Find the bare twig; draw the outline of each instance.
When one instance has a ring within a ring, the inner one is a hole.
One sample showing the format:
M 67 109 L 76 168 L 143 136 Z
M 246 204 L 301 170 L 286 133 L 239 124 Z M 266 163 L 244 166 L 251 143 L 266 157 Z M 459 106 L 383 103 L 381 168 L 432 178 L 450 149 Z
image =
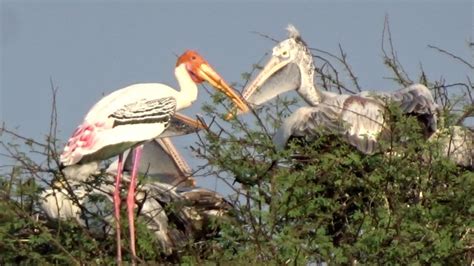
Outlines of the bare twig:
M 406 72 L 400 63 L 396 54 L 393 44 L 390 28 L 388 16 L 387 14 L 385 17 L 383 29 L 382 33 L 381 48 L 384 55 L 384 60 L 385 64 L 389 67 L 396 76 L 395 80 L 404 86 L 409 86 L 407 85 L 414 83 L 409 78 Z M 387 33 L 390 52 L 390 56 L 385 49 L 385 34 Z
M 467 66 L 471 69 L 474 69 L 474 65 L 471 64 L 464 59 L 450 52 L 433 45 L 429 45 L 426 47 L 437 50 L 438 52 L 443 53 L 461 62 Z
M 362 91 L 360 86 L 358 82 L 358 78 L 356 77 L 347 61 L 347 55 L 343 50 L 341 44 L 338 44 L 339 48 L 340 54 L 342 58 L 342 63 L 343 63 L 351 78 L 354 84 L 359 92 Z
M 315 70 L 322 75 L 322 79 L 325 78 L 327 79 L 337 86 L 340 93 L 342 93 L 341 89 L 342 89 L 352 94 L 356 94 L 357 92 L 347 88 L 339 79 L 339 74 L 335 67 L 332 65 L 330 61 L 320 56 L 312 56 L 314 57 L 322 60 L 330 67 L 336 78 L 334 80 L 331 75 L 326 74 L 322 71 L 324 67 L 324 65 L 319 70 L 316 66 Z M 314 48 L 309 48 L 310 50 L 318 52 L 329 56 L 335 59 L 344 65 L 347 71 L 351 72 L 350 68 L 347 62 L 344 62 L 344 60 L 333 54 L 329 52 L 320 49 Z M 356 86 L 359 91 L 360 86 L 358 86 L 358 82 Z M 354 83 L 354 78 L 353 81 Z
M 256 34 L 266 39 L 268 39 L 274 42 L 274 43 L 278 43 L 279 41 L 272 37 L 266 34 L 261 33 L 256 31 L 251 31 L 250 33 Z
M 474 105 L 472 105 L 468 107 L 457 120 L 456 119 L 455 125 L 461 125 L 464 121 L 466 118 L 474 116 Z
M 55 158 L 57 153 L 56 148 L 56 144 L 57 122 L 57 110 L 56 97 L 58 89 L 54 85 L 53 80 L 54 79 L 50 78 L 50 85 L 52 96 L 51 112 L 50 117 L 50 124 L 48 137 L 49 139 L 47 145 L 46 152 L 48 156 L 47 157 L 47 164 L 50 169 L 51 167 L 51 159 Z M 59 164 L 57 161 L 56 166 L 56 168 Z

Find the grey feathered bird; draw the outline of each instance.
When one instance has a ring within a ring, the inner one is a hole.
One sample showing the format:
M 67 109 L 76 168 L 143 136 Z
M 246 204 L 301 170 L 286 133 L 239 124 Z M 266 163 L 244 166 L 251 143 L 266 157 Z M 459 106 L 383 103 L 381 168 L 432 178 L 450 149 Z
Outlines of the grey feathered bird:
M 283 148 L 291 136 L 316 136 L 324 132 L 328 132 L 342 136 L 351 144 L 363 153 L 370 154 L 375 152 L 380 138 L 387 130 L 384 116 L 387 101 L 396 102 L 403 113 L 417 116 L 423 124 L 427 137 L 437 129 L 437 106 L 428 88 L 420 84 L 415 84 L 391 93 L 365 91 L 355 95 L 341 94 L 320 90 L 314 83 L 314 66 L 312 54 L 296 28 L 290 24 L 288 28 L 289 38 L 278 43 L 273 49 L 272 55 L 268 62 L 250 84 L 243 90 L 243 96 L 249 104 L 257 106 L 287 91 L 295 90 L 310 106 L 300 108 L 286 118 L 274 137 L 274 143 L 279 148 Z

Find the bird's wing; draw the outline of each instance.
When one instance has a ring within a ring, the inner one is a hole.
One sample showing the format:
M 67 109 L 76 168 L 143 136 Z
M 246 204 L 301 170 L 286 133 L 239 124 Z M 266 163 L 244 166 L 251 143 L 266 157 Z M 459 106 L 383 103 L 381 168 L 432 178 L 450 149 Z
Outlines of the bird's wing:
M 430 91 L 426 86 L 419 84 L 415 84 L 394 92 L 391 96 L 391 100 L 400 103 L 400 107 L 404 112 L 409 113 L 429 113 L 435 111 L 437 106 Z
M 278 149 L 283 149 L 291 136 L 304 136 L 313 137 L 322 134 L 331 133 L 342 134 L 344 131 L 339 119 L 339 113 L 332 108 L 327 108 L 323 105 L 319 105 L 314 107 L 302 107 L 297 110 L 287 118 L 283 122 L 281 126 L 276 133 L 273 139 L 274 143 Z
M 176 180 L 171 184 L 175 185 L 181 185 L 193 187 L 195 186 L 195 179 L 190 176 L 192 172 L 191 168 L 179 152 L 175 146 L 169 138 L 161 138 L 157 140 L 160 145 L 168 154 L 175 164 L 179 170 L 180 174 L 180 178 Z
M 168 222 L 168 218 L 167 214 L 164 209 L 158 201 L 151 197 L 147 198 L 146 194 L 142 193 L 137 193 L 137 201 L 141 203 L 141 210 L 140 214 L 144 219 L 148 229 L 153 233 L 160 243 L 164 253 L 168 255 L 171 254 L 174 244 L 172 240 L 169 236 L 169 230 L 171 229 Z M 145 191 L 150 192 L 149 187 Z
M 370 154 L 374 153 L 377 147 L 380 134 L 384 132 L 384 114 L 385 108 L 381 102 L 373 99 L 354 95 L 347 98 L 344 102 L 340 119 L 344 122 L 345 133 L 347 140 L 360 151 L 366 154 Z
M 176 99 L 173 97 L 166 97 L 164 98 L 148 100 L 150 99 L 142 99 L 138 101 L 131 103 L 125 105 L 108 116 L 113 119 L 114 119 L 112 127 L 116 127 L 122 125 L 138 124 L 155 123 L 164 123 L 168 124 L 171 118 L 174 114 L 176 109 Z
M 390 100 L 395 102 L 399 105 L 403 113 L 415 115 L 421 119 L 418 120 L 422 121 L 429 133 L 435 132 L 437 128 L 437 110 L 438 106 L 435 101 L 431 93 L 427 87 L 423 85 L 419 84 L 415 84 L 399 90 L 390 95 Z
M 187 203 L 195 208 L 203 215 L 210 216 L 221 216 L 225 214 L 233 208 L 232 204 L 216 192 L 202 188 L 194 187 L 196 188 L 187 188 L 183 190 L 179 191 L 179 194 L 185 198 L 188 202 Z
M 363 153 L 369 154 L 374 152 L 377 144 L 377 139 L 379 135 L 383 130 L 383 114 L 384 108 L 378 101 L 358 96 L 350 96 L 343 99 L 342 106 L 336 101 L 326 101 L 314 107 L 303 107 L 299 109 L 286 119 L 275 135 L 273 140 L 277 148 L 283 148 L 291 136 L 307 136 L 312 137 L 329 134 L 335 134 L 346 138 L 348 142 L 359 149 Z
M 104 121 L 92 123 L 87 120 L 77 128 L 65 147 L 60 159 L 64 165 L 71 165 L 81 161 L 83 162 L 99 160 L 108 158 L 131 147 L 137 143 L 154 138 L 161 134 L 169 125 L 171 117 L 175 114 L 176 106 L 176 101 L 174 97 L 164 97 L 155 99 L 141 99 L 131 103 L 124 104 L 111 113 Z
M 143 144 L 142 155 L 138 167 L 138 172 L 143 175 L 160 182 L 175 186 L 193 186 L 195 182 L 194 178 L 190 177 L 191 169 L 172 143 L 168 138 L 158 138 Z M 133 163 L 133 153 L 129 152 L 128 151 L 124 164 L 123 170 L 130 172 L 132 171 Z M 111 164 L 107 170 L 110 173 L 116 173 L 117 169 L 117 160 Z

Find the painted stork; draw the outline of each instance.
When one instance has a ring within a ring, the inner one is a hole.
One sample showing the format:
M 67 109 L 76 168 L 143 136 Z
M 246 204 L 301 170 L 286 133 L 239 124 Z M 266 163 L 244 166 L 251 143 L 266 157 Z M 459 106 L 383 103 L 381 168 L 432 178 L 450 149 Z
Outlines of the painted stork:
M 320 128 L 342 136 L 351 144 L 365 154 L 371 154 L 375 152 L 379 136 L 385 132 L 384 115 L 386 108 L 385 104 L 387 100 L 397 103 L 405 114 L 416 115 L 423 123 L 427 136 L 431 135 L 437 128 L 437 106 L 428 88 L 420 84 L 415 84 L 392 93 L 364 91 L 356 95 L 340 94 L 321 90 L 314 84 L 314 66 L 312 54 L 296 28 L 290 24 L 287 29 L 289 33 L 289 38 L 277 44 L 273 49 L 272 56 L 264 67 L 251 83 L 243 90 L 243 96 L 250 105 L 258 106 L 287 91 L 294 90 L 311 106 L 301 107 L 285 120 L 273 139 L 277 148 L 283 148 L 291 136 L 313 136 L 320 133 Z
M 127 204 L 133 264 L 136 256 L 133 211 L 135 204 L 135 190 L 137 174 L 136 170 L 140 159 L 142 149 L 141 144 L 146 141 L 160 136 L 170 124 L 170 120 L 177 111 L 188 107 L 196 100 L 198 92 L 197 84 L 206 81 L 229 97 L 243 112 L 248 108 L 240 98 L 209 64 L 209 63 L 196 52 L 189 50 L 182 54 L 177 61 L 175 71 L 175 76 L 180 87 L 179 92 L 166 85 L 157 83 L 137 84 L 120 89 L 106 96 L 96 103 L 87 114 L 83 122 L 75 131 L 65 147 L 60 159 L 64 168 L 63 172 L 67 178 L 81 179 L 89 173 L 96 170 L 100 161 L 118 155 L 118 168 L 115 185 L 114 198 L 115 215 L 117 231 L 117 261 L 121 263 L 120 226 L 120 187 L 123 158 L 122 153 L 129 148 L 133 148 L 134 163 L 127 198 Z
M 152 180 L 180 187 L 195 187 L 195 181 L 191 176 L 192 170 L 179 152 L 169 137 L 176 136 L 185 135 L 199 131 L 207 127 L 199 120 L 195 120 L 181 114 L 177 113 L 170 119 L 170 126 L 157 138 L 145 143 L 142 150 L 142 155 L 138 167 L 138 173 L 145 175 Z M 131 172 L 133 168 L 133 153 L 128 150 L 123 153 L 124 157 L 123 171 L 127 171 Z M 116 159 L 106 170 L 107 173 L 117 173 L 118 163 Z
M 139 163 L 138 169 L 138 173 L 147 176 L 150 180 L 168 184 L 179 187 L 186 186 L 195 186 L 195 179 L 191 177 L 192 171 L 188 164 L 182 157 L 169 137 L 165 137 L 163 138 L 158 138 L 145 143 L 142 150 L 142 156 Z M 133 154 L 128 149 L 124 154 L 125 158 L 123 168 L 124 171 L 131 171 L 133 168 Z M 118 161 L 116 159 L 107 169 L 107 173 L 117 172 Z
M 143 153 L 137 172 L 150 176 L 150 180 L 139 187 L 137 193 L 137 201 L 140 206 L 139 214 L 144 220 L 149 230 L 153 233 L 160 244 L 163 253 L 169 255 L 191 241 L 207 236 L 211 233 L 206 225 L 211 219 L 225 215 L 233 206 L 216 192 L 194 186 L 194 180 L 190 175 L 191 170 L 185 161 L 168 138 L 159 138 L 143 144 Z M 77 221 L 79 225 L 87 229 L 94 235 L 102 236 L 113 232 L 114 220 L 109 205 L 113 205 L 113 178 L 117 172 L 117 161 L 109 166 L 107 170 L 106 182 L 95 185 L 74 181 L 68 181 L 68 186 L 62 182 L 54 182 L 52 188 L 45 189 L 41 194 L 40 207 L 50 220 L 60 220 L 73 219 Z M 124 179 L 129 179 L 133 164 L 124 163 Z M 105 204 L 96 203 L 98 196 L 105 196 Z M 127 161 L 133 158 L 132 153 L 128 153 Z M 71 190 L 66 189 L 69 185 Z

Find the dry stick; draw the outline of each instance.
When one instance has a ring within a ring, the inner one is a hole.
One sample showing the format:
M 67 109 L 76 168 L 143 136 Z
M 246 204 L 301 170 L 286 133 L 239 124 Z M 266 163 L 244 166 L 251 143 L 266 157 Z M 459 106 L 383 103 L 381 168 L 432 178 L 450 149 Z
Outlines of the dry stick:
M 49 138 L 47 144 L 46 152 L 47 156 L 47 164 L 50 169 L 51 167 L 51 162 L 50 160 L 53 154 L 53 149 L 52 144 L 54 147 L 56 135 L 56 127 L 55 125 L 57 121 L 55 121 L 56 109 L 56 95 L 57 89 L 55 89 L 52 78 L 50 76 L 50 87 L 52 94 L 52 103 L 50 117 L 50 122 L 48 138 Z
M 436 93 L 440 94 L 440 97 L 437 97 L 440 99 L 443 106 L 444 107 L 451 111 L 454 111 L 454 106 L 461 101 L 461 98 L 458 102 L 451 104 L 451 103 L 448 97 L 448 95 L 447 88 L 459 86 L 461 86 L 465 88 L 472 104 L 474 102 L 472 94 L 472 85 L 468 85 L 464 83 L 460 83 L 444 84 L 441 83 L 440 85 L 434 85 L 433 89 Z M 468 109 L 463 111 L 463 113 L 460 118 L 456 119 L 455 125 L 461 125 L 464 119 L 473 115 L 473 111 L 472 108 L 468 108 Z M 471 79 L 467 78 L 469 83 L 471 84 L 470 80 Z
M 55 168 L 59 168 L 61 164 L 59 160 L 60 159 L 58 155 L 57 146 L 57 129 L 58 123 L 57 104 L 57 95 L 58 89 L 57 87 L 53 87 L 53 83 L 51 83 L 52 94 L 53 98 L 53 107 L 51 115 L 51 120 L 55 121 L 51 124 L 53 125 L 52 130 L 53 136 L 51 145 L 52 147 L 52 158 L 55 162 Z
M 469 68 L 474 69 L 474 65 L 471 64 L 462 58 L 452 53 L 440 48 L 436 46 L 428 44 L 427 47 L 433 49 L 437 50 L 437 51 L 445 54 L 461 62 L 469 67 Z
M 329 79 L 330 81 L 338 87 L 340 94 L 341 92 L 341 88 L 348 92 L 352 94 L 358 93 L 354 91 L 347 88 L 339 79 L 339 74 L 336 69 L 329 60 L 328 60 L 323 57 L 315 55 L 312 57 L 317 58 L 323 60 L 331 69 L 333 71 L 336 78 L 335 80 L 329 75 L 324 73 L 323 71 L 324 65 L 320 68 L 320 72 L 319 70 L 316 66 L 315 70 L 325 78 Z M 333 54 L 329 52 L 320 49 L 314 48 L 309 48 L 309 50 L 318 52 L 329 56 L 335 59 L 344 65 L 346 69 L 349 73 L 351 76 L 352 69 L 351 71 L 350 67 L 347 62 L 344 62 L 344 60 Z M 356 85 L 356 87 L 360 92 L 360 87 L 357 81 L 353 79 L 353 81 Z
M 384 55 L 385 62 L 390 68 L 394 72 L 397 81 L 401 83 L 403 86 L 407 86 L 412 83 L 405 71 L 399 62 L 395 52 L 394 51 L 393 43 L 388 19 L 388 15 L 386 14 L 382 33 L 381 48 Z M 387 32 L 390 49 L 391 57 L 386 52 L 384 43 L 385 41 L 385 32 Z M 399 73 L 401 69 L 402 73 Z
M 350 77 L 358 92 L 362 91 L 360 86 L 358 82 L 358 78 L 354 74 L 350 65 L 347 61 L 347 55 L 342 48 L 341 44 L 338 44 L 339 50 L 341 57 L 335 55 L 329 52 L 320 49 L 314 48 L 309 48 L 309 50 L 319 52 L 329 56 L 335 59 L 340 63 L 343 65 Z M 336 78 L 338 74 L 336 70 L 329 61 L 321 57 L 317 56 L 312 56 L 323 60 L 330 65 L 336 75 Z M 355 94 L 357 92 L 347 89 L 344 85 L 344 89 L 351 93 Z M 338 87 L 340 82 L 338 78 L 337 78 L 337 83 Z
M 423 66 L 421 62 L 419 62 L 419 64 L 421 72 L 420 80 L 419 82 L 427 87 L 429 87 L 428 80 L 427 76 L 424 70 Z
M 466 109 L 460 117 L 456 120 L 455 125 L 461 125 L 466 118 L 471 117 L 474 115 L 474 106 L 472 105 Z
M 356 93 L 346 88 L 346 86 L 340 82 L 338 73 L 334 66 L 332 65 L 330 61 L 320 56 L 313 56 L 314 58 L 318 58 L 324 61 L 325 62 L 322 66 L 321 68 L 315 67 L 316 74 L 317 73 L 321 75 L 321 79 L 323 82 L 323 88 L 327 89 L 328 91 L 331 85 L 326 82 L 326 78 L 331 83 L 336 85 L 339 93 L 339 95 L 343 93 L 341 89 L 343 89 L 350 92 L 350 93 L 354 94 Z M 327 65 L 330 69 L 328 73 L 324 73 L 324 69 Z M 329 72 L 331 69 L 335 76 L 335 79 L 331 76 Z
M 7 192 L 7 196 L 5 200 L 10 200 L 11 196 L 11 191 L 13 187 L 13 184 L 15 180 L 15 167 L 12 167 L 12 169 L 10 177 L 8 190 Z
M 343 50 L 341 44 L 339 44 L 339 49 L 342 59 L 343 63 L 351 78 L 358 91 L 360 92 L 362 91 L 360 86 L 358 82 L 358 79 L 354 74 L 351 67 L 350 66 L 347 61 L 347 55 Z
M 27 138 L 20 135 L 19 134 L 12 131 L 6 128 L 3 124 L 1 129 L 0 127 L 0 131 L 8 134 L 14 137 L 22 140 L 26 142 L 29 142 L 36 145 L 40 146 L 44 148 L 47 148 L 47 145 L 42 143 L 38 142 L 31 138 Z
M 256 34 L 266 39 L 272 40 L 274 43 L 278 43 L 279 41 L 272 37 L 268 35 L 255 31 L 251 31 L 250 33 Z
M 470 87 L 469 86 L 466 90 L 472 105 L 474 105 L 474 99 L 472 93 L 473 89 L 474 91 L 474 86 L 469 77 L 468 76 L 466 77 Z

